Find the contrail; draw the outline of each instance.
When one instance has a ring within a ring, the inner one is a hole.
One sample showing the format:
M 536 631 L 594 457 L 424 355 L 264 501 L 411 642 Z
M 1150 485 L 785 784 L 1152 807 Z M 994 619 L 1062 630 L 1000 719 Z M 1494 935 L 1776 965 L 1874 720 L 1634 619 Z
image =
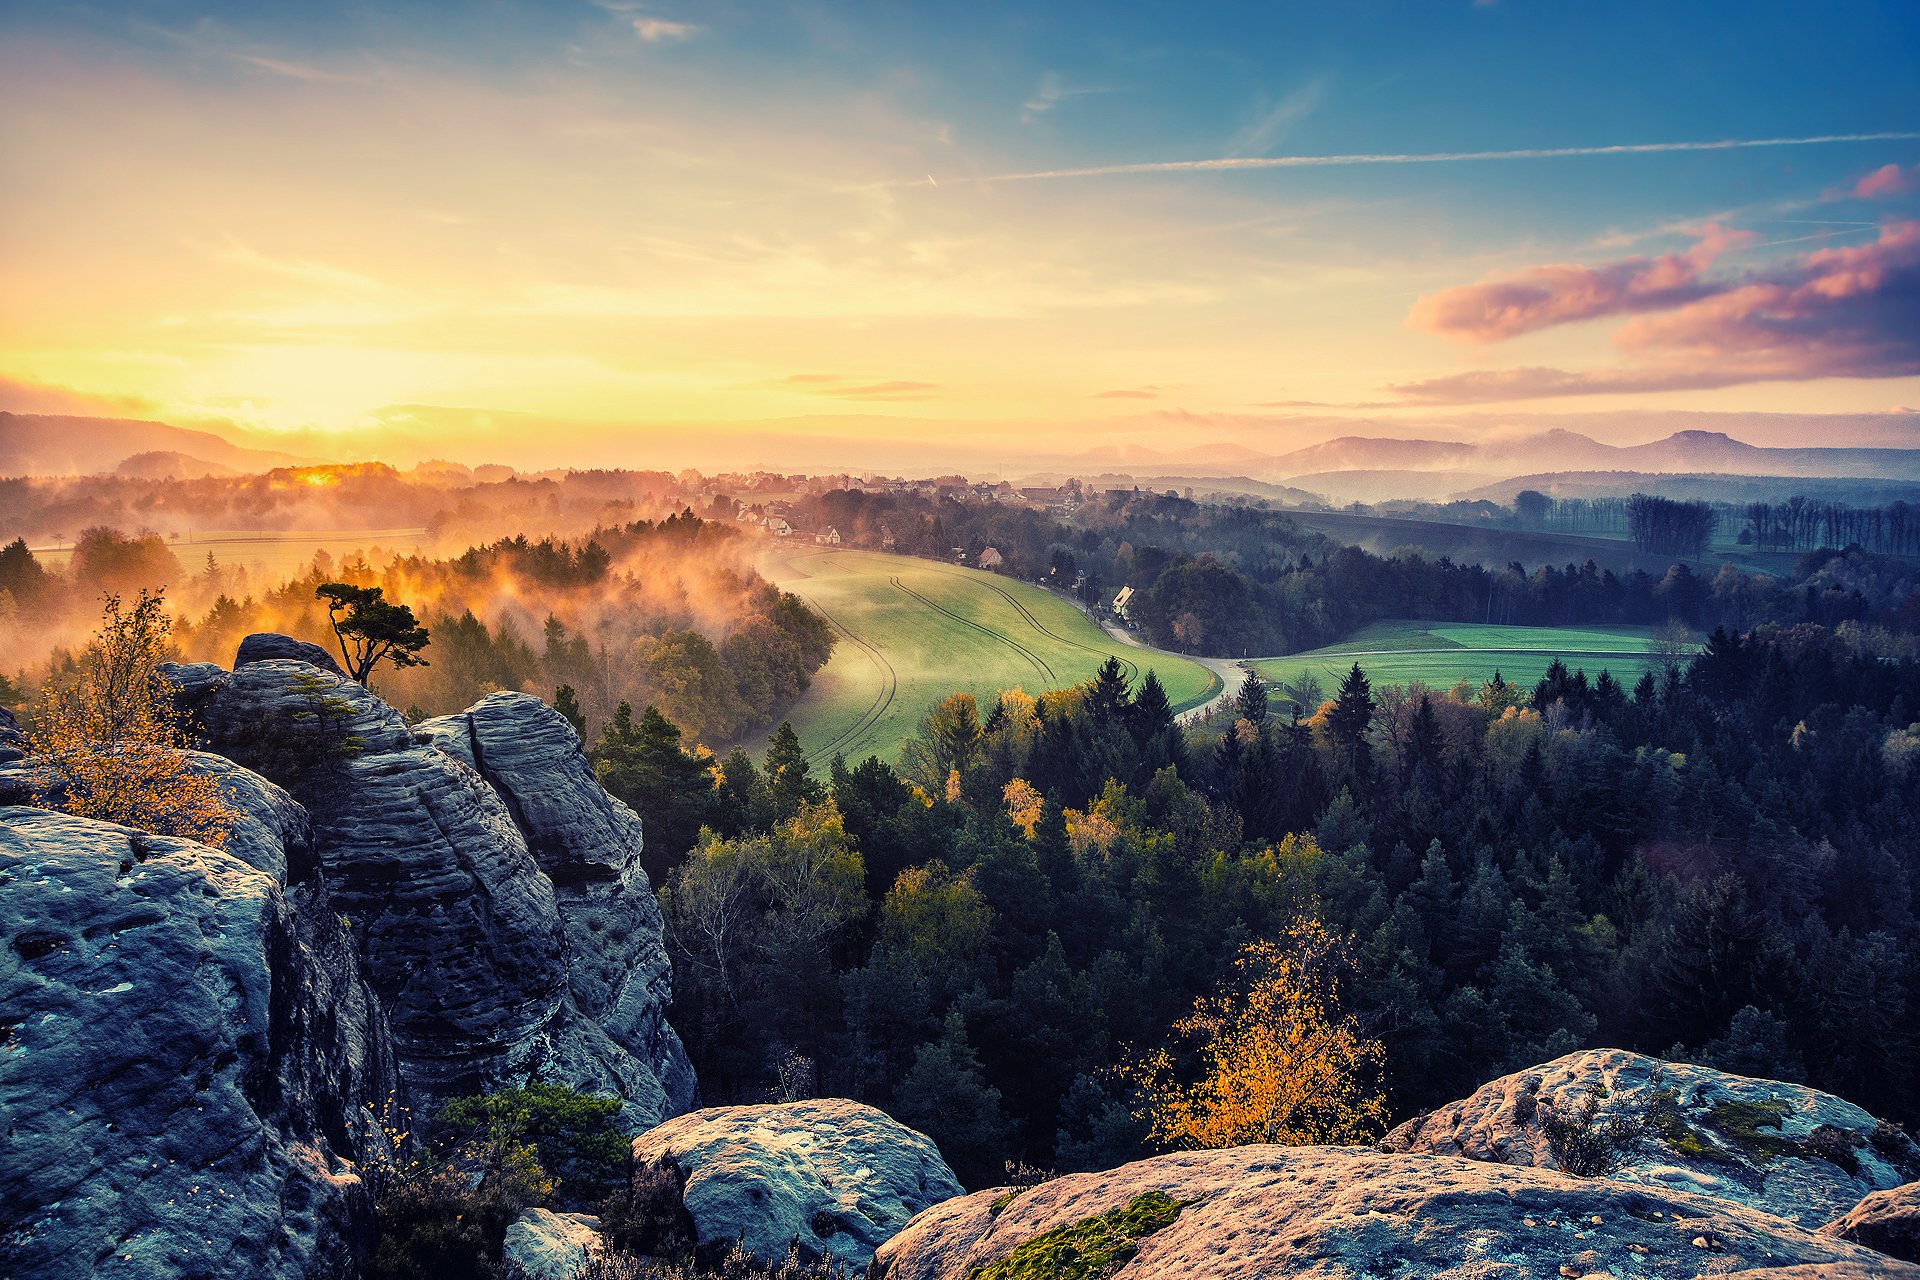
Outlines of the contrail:
M 1372 153 L 1221 158 L 1197 160 L 1145 162 L 988 175 L 950 181 L 1009 182 L 1142 174 L 1375 165 L 1394 165 L 1698 152 L 1852 143 L 1920 140 L 1920 131 L 1889 131 L 1883 132 L 1754 139 L 1736 139 L 1503 150 L 1414 153 Z

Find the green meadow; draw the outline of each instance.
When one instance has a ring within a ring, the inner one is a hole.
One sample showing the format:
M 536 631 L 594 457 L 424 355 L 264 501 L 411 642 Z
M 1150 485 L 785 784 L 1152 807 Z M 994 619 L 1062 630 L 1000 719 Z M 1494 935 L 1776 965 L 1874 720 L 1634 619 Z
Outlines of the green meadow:
M 1506 681 L 1530 685 L 1541 679 L 1555 658 L 1594 677 L 1604 668 L 1629 687 L 1654 664 L 1651 628 L 1622 626 L 1559 628 L 1389 621 L 1375 624 L 1334 645 L 1284 657 L 1256 660 L 1254 665 L 1269 683 L 1288 684 L 1311 672 L 1329 696 L 1356 661 L 1375 686 L 1421 683 L 1431 688 L 1447 689 L 1463 678 L 1478 686 L 1498 671 Z
M 1220 686 L 1200 664 L 1141 652 L 1112 640 L 1072 604 L 1038 587 L 986 572 L 914 558 L 860 551 L 778 547 L 761 569 L 783 589 L 797 594 L 831 622 L 839 639 L 834 654 L 789 716 L 811 760 L 824 764 L 836 751 L 855 761 L 874 754 L 892 763 L 928 707 L 956 691 L 974 694 L 984 717 L 1001 690 L 1017 688 L 1033 693 L 1086 681 L 1109 655 L 1118 657 L 1136 682 L 1152 665 L 1177 710 L 1199 705 Z

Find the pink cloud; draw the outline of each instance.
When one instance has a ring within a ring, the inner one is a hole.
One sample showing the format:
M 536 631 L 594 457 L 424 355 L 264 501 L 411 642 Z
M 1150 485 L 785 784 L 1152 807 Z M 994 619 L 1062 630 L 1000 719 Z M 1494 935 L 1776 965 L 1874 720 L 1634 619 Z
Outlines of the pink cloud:
M 1628 258 L 1594 267 L 1570 264 L 1545 265 L 1420 297 L 1408 315 L 1408 325 L 1465 343 L 1497 342 L 1550 326 L 1609 316 L 1664 309 L 1705 295 L 1710 289 L 1701 276 L 1719 255 L 1752 239 L 1751 233 L 1729 231 L 1715 224 L 1703 228 L 1699 242 L 1684 253 Z
M 1410 400 L 1431 403 L 1464 403 L 1612 392 L 1636 392 L 1721 387 L 1756 381 L 1893 377 L 1920 375 L 1920 221 L 1886 223 L 1873 243 L 1811 252 L 1791 262 L 1717 282 L 1701 281 L 1660 308 L 1645 306 L 1616 333 L 1614 342 L 1631 363 L 1611 370 L 1573 371 L 1538 367 L 1469 372 L 1395 386 L 1392 390 Z
M 1852 189 L 1853 196 L 1863 199 L 1881 199 L 1905 193 L 1915 185 L 1913 175 L 1896 164 L 1889 163 L 1861 178 Z M 1920 173 L 1920 166 L 1916 166 L 1915 173 Z

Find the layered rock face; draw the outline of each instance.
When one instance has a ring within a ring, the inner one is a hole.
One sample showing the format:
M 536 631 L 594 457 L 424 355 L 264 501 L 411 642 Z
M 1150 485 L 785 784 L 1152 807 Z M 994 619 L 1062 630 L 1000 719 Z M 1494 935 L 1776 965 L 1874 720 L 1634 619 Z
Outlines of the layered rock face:
M 1061 1260 L 1117 1245 L 1116 1280 L 1259 1280 L 1282 1276 L 1305 1280 L 1350 1280 L 1362 1276 L 1444 1280 L 1529 1280 L 1533 1277 L 1645 1277 L 1669 1280 L 1735 1273 L 1765 1276 L 1773 1266 L 1809 1266 L 1808 1276 L 1920 1276 L 1920 1271 L 1730 1201 L 1671 1190 L 1443 1156 L 1388 1154 L 1364 1149 L 1253 1147 L 1161 1156 L 1102 1173 L 1070 1175 L 1024 1191 L 984 1191 L 935 1206 L 877 1250 L 875 1280 L 998 1280 L 1057 1273 Z
M 595 1093 L 615 1093 L 627 1100 L 628 1116 L 642 1126 L 686 1111 L 695 1097 L 695 1080 L 683 1047 L 664 1015 L 671 998 L 671 965 L 663 944 L 663 918 L 640 859 L 644 845 L 641 818 L 598 784 L 572 725 L 537 698 L 501 691 L 462 713 L 419 725 L 444 752 L 476 770 L 504 801 L 539 868 L 550 881 L 568 946 L 569 1019 L 553 1043 L 562 1071 Z
M 1626 1182 L 1708 1194 L 1770 1212 L 1812 1228 L 1847 1210 L 1864 1195 L 1920 1177 L 1920 1150 L 1903 1133 L 1843 1099 L 1804 1086 L 1737 1076 L 1698 1066 L 1666 1062 L 1621 1050 L 1588 1050 L 1492 1081 L 1469 1097 L 1398 1126 L 1381 1143 L 1385 1150 L 1463 1156 L 1478 1160 L 1553 1168 L 1582 1163 L 1581 1144 L 1611 1148 L 1588 1154 L 1598 1167 L 1573 1169 Z
M 844 1099 L 820 1099 L 792 1103 L 714 1108 L 690 1113 L 641 1135 L 633 1144 L 634 1165 L 643 1171 L 669 1164 L 683 1180 L 682 1197 L 702 1247 L 722 1247 L 738 1238 L 761 1261 L 778 1262 L 796 1239 L 807 1258 L 831 1253 L 855 1267 L 866 1266 L 875 1250 L 921 1211 L 964 1192 L 932 1141 L 874 1108 Z
M 398 1086 L 383 1018 L 356 974 L 353 949 L 316 878 L 285 887 L 271 868 L 289 860 L 268 848 L 270 824 L 285 820 L 297 840 L 303 815 L 270 783 L 237 774 L 222 785 L 250 798 L 246 856 L 24 806 L 0 809 L 0 1114 L 0 1274 L 25 1277 L 297 1277 L 349 1274 L 371 1235 L 371 1202 L 354 1169 L 379 1143 L 376 1117 Z
M 1865 1197 L 1855 1206 L 1822 1228 L 1823 1232 L 1910 1262 L 1920 1263 L 1920 1183 L 1910 1183 L 1897 1188 L 1875 1192 Z
M 429 1116 L 449 1097 L 519 1086 L 533 1075 L 622 1099 L 622 1122 L 638 1130 L 686 1109 L 695 1092 L 691 1066 L 664 1017 L 669 980 L 657 906 L 639 864 L 640 822 L 594 783 L 571 727 L 533 698 L 506 694 L 416 731 L 392 708 L 361 686 L 301 660 L 263 658 L 239 665 L 206 702 L 199 715 L 213 748 L 283 784 L 312 812 L 315 851 L 337 908 L 350 919 L 369 981 L 386 1004 L 416 1115 Z

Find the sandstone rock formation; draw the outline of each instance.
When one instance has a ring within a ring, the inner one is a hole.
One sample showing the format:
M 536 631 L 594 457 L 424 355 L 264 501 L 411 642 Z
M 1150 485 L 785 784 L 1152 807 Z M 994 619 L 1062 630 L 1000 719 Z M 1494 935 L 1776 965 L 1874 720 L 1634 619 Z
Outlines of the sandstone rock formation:
M 669 1162 L 685 1180 L 681 1193 L 701 1245 L 712 1249 L 742 1238 L 748 1251 L 768 1263 L 782 1259 L 795 1239 L 806 1258 L 832 1253 L 855 1267 L 865 1266 L 877 1248 L 923 1209 L 964 1193 L 932 1141 L 874 1108 L 839 1098 L 790 1103 L 712 1108 L 687 1114 L 640 1135 L 632 1145 L 635 1167 L 644 1170 Z
M 337 908 L 350 920 L 368 979 L 387 1007 L 416 1115 L 430 1116 L 451 1096 L 519 1086 L 533 1075 L 623 1099 L 622 1123 L 641 1129 L 691 1106 L 695 1084 L 683 1048 L 663 1019 L 670 981 L 656 904 L 639 864 L 640 822 L 595 784 L 570 725 L 531 697 L 499 694 L 469 712 L 416 729 L 365 687 L 301 660 L 264 658 L 239 665 L 206 703 L 200 718 L 213 748 L 286 786 L 312 814 L 314 852 Z
M 1873 1190 L 1894 1187 L 1920 1174 L 1920 1152 L 1904 1134 L 1841 1098 L 1802 1086 L 1737 1076 L 1698 1066 L 1666 1062 L 1621 1050 L 1588 1050 L 1492 1081 L 1469 1097 L 1397 1126 L 1381 1144 L 1385 1150 L 1465 1156 L 1472 1159 L 1553 1168 L 1584 1162 L 1567 1151 L 1583 1137 L 1603 1136 L 1597 1166 L 1572 1170 L 1628 1182 L 1712 1195 L 1779 1215 L 1809 1228 L 1830 1220 Z M 1571 1123 L 1573 1136 L 1556 1141 L 1549 1130 Z
M 1069 1175 L 1026 1190 L 985 1191 L 943 1203 L 920 1215 L 876 1252 L 875 1280 L 992 1280 L 1053 1273 L 1035 1263 L 1117 1247 L 1116 1280 L 1252 1280 L 1283 1276 L 1303 1280 L 1367 1277 L 1472 1280 L 1628 1276 L 1675 1280 L 1811 1264 L 1825 1277 L 1906 1275 L 1902 1266 L 1864 1249 L 1726 1200 L 1677 1191 L 1443 1156 L 1389 1154 L 1364 1149 L 1252 1147 L 1161 1156 L 1102 1173 Z
M 1822 1228 L 1823 1233 L 1864 1245 L 1885 1254 L 1920 1264 L 1920 1181 L 1896 1188 L 1875 1192 L 1865 1197 L 1855 1206 Z
M 562 1070 L 583 1087 L 624 1097 L 637 1128 L 686 1111 L 694 1100 L 695 1082 L 683 1045 L 663 1016 L 671 998 L 671 966 L 663 944 L 663 919 L 641 862 L 644 839 L 640 816 L 599 785 L 571 723 L 536 698 L 512 691 L 493 694 L 462 713 L 419 725 L 443 751 L 475 769 L 504 801 L 538 865 L 551 882 L 569 948 L 568 985 L 572 1001 L 568 1033 L 556 1037 L 554 1052 L 565 1059 Z
M 236 670 L 252 663 L 270 660 L 285 659 L 303 662 L 344 678 L 345 673 L 329 651 L 319 645 L 277 633 L 251 633 L 239 643 L 234 665 Z
M 532 1208 L 523 1212 L 506 1228 L 501 1258 L 509 1274 L 523 1280 L 574 1280 L 593 1255 L 601 1250 L 600 1220 L 592 1215 L 573 1213 L 558 1213 L 542 1208 Z
M 0 816 L 0 1116 L 0 1274 L 25 1277 L 294 1277 L 349 1273 L 371 1232 L 370 1202 L 354 1168 L 376 1142 L 375 1116 L 398 1085 L 383 1019 L 357 977 L 353 950 L 316 877 L 285 888 L 271 871 L 227 852 L 66 815 L 10 806 Z M 259 779 L 232 779 L 265 807 L 253 822 L 296 819 Z

